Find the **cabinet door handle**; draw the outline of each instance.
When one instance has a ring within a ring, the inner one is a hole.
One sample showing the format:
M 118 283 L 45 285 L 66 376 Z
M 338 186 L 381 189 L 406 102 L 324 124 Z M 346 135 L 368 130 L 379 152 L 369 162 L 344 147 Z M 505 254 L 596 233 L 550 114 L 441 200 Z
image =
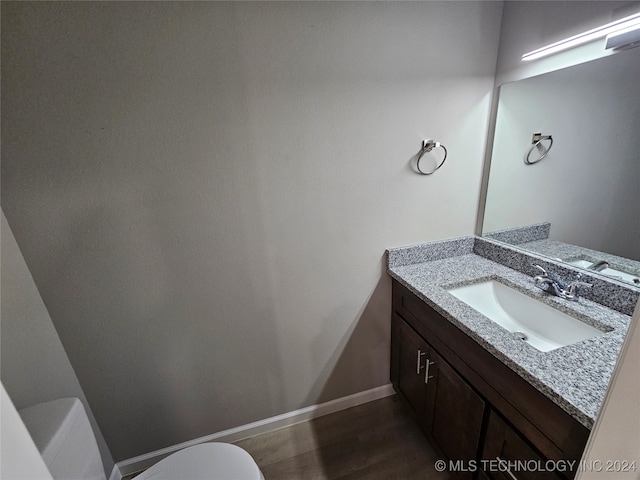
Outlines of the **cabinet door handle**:
M 426 366 L 425 377 L 424 383 L 427 384 L 429 379 L 433 378 L 433 376 L 430 376 L 429 373 L 429 369 L 430 365 L 434 365 L 436 362 L 432 362 L 427 359 L 425 365 Z
M 518 480 L 518 478 L 510 471 L 508 467 L 508 463 L 504 460 L 497 456 L 496 459 L 497 459 L 499 463 L 505 463 L 507 464 L 506 473 L 510 476 L 512 480 Z
M 417 375 L 419 375 L 422 368 L 424 368 L 421 361 L 422 357 L 426 355 L 426 352 L 422 352 L 421 350 L 417 350 L 417 364 L 416 371 Z

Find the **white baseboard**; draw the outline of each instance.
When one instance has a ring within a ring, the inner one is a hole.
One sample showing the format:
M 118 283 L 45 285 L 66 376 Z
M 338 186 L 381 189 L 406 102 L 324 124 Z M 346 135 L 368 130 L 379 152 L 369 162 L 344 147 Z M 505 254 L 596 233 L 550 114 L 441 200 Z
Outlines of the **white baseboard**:
M 320 404 L 314 405 L 223 431 L 195 439 L 119 462 L 115 465 L 109 480 L 121 480 L 123 476 L 146 469 L 172 453 L 197 444 L 214 441 L 231 443 L 245 438 L 285 427 L 379 399 L 390 396 L 395 393 L 391 384 L 381 386 Z

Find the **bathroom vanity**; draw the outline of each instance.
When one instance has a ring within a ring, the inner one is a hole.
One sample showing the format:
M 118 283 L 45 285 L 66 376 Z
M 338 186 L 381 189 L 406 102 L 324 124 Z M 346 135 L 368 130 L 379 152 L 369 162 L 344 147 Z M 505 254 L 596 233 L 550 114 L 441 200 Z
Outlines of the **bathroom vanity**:
M 500 86 L 490 161 L 486 163 L 476 231 L 486 237 L 468 237 L 387 250 L 388 272 L 393 279 L 392 300 L 391 380 L 399 396 L 406 400 L 427 438 L 447 463 L 445 469 L 455 476 L 470 479 L 572 479 L 602 403 L 640 293 L 640 253 L 637 240 L 640 227 L 637 190 L 638 166 L 634 137 L 638 121 L 635 85 L 640 69 L 640 48 Z M 529 163 L 529 156 L 543 133 L 550 141 L 542 163 Z M 584 132 L 598 131 L 597 142 L 585 141 Z M 552 137 L 559 140 L 551 152 Z M 597 120 L 606 115 L 607 126 Z M 529 462 L 520 469 L 517 460 Z
M 477 254 L 476 243 L 485 241 L 477 238 L 465 238 L 388 251 L 388 271 L 392 278 L 392 308 L 391 379 L 397 393 L 405 400 L 430 443 L 447 462 L 446 468 L 455 478 L 480 479 L 554 479 L 573 478 L 608 384 L 630 320 L 629 316 L 584 298 L 574 302 L 552 297 L 532 286 L 531 277 Z M 450 288 L 486 280 L 497 280 L 598 329 L 598 336 L 548 351 L 540 351 L 495 323 L 448 292 Z

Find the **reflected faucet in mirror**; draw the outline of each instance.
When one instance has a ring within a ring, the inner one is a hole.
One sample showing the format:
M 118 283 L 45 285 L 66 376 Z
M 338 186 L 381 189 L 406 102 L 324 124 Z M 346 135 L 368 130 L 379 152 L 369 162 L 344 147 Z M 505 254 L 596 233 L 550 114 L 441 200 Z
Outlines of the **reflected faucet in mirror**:
M 600 272 L 610 267 L 610 265 L 607 261 L 603 260 L 602 260 L 595 262 L 585 268 L 588 270 L 594 270 L 598 272 Z

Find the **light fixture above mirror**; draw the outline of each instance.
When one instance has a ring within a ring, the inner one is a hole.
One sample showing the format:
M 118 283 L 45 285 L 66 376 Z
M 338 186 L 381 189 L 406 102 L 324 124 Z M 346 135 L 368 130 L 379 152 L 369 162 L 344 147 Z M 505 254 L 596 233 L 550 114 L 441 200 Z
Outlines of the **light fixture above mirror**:
M 607 35 L 605 45 L 605 49 L 613 49 L 632 48 L 640 44 L 640 24 L 634 25 Z
M 531 61 L 588 43 L 602 38 L 607 37 L 607 43 L 614 42 L 613 38 L 617 39 L 616 46 L 606 48 L 620 48 L 639 41 L 635 33 L 640 31 L 640 13 L 637 13 L 567 38 L 532 51 L 522 55 L 522 61 Z M 616 35 L 623 32 L 625 35 Z

